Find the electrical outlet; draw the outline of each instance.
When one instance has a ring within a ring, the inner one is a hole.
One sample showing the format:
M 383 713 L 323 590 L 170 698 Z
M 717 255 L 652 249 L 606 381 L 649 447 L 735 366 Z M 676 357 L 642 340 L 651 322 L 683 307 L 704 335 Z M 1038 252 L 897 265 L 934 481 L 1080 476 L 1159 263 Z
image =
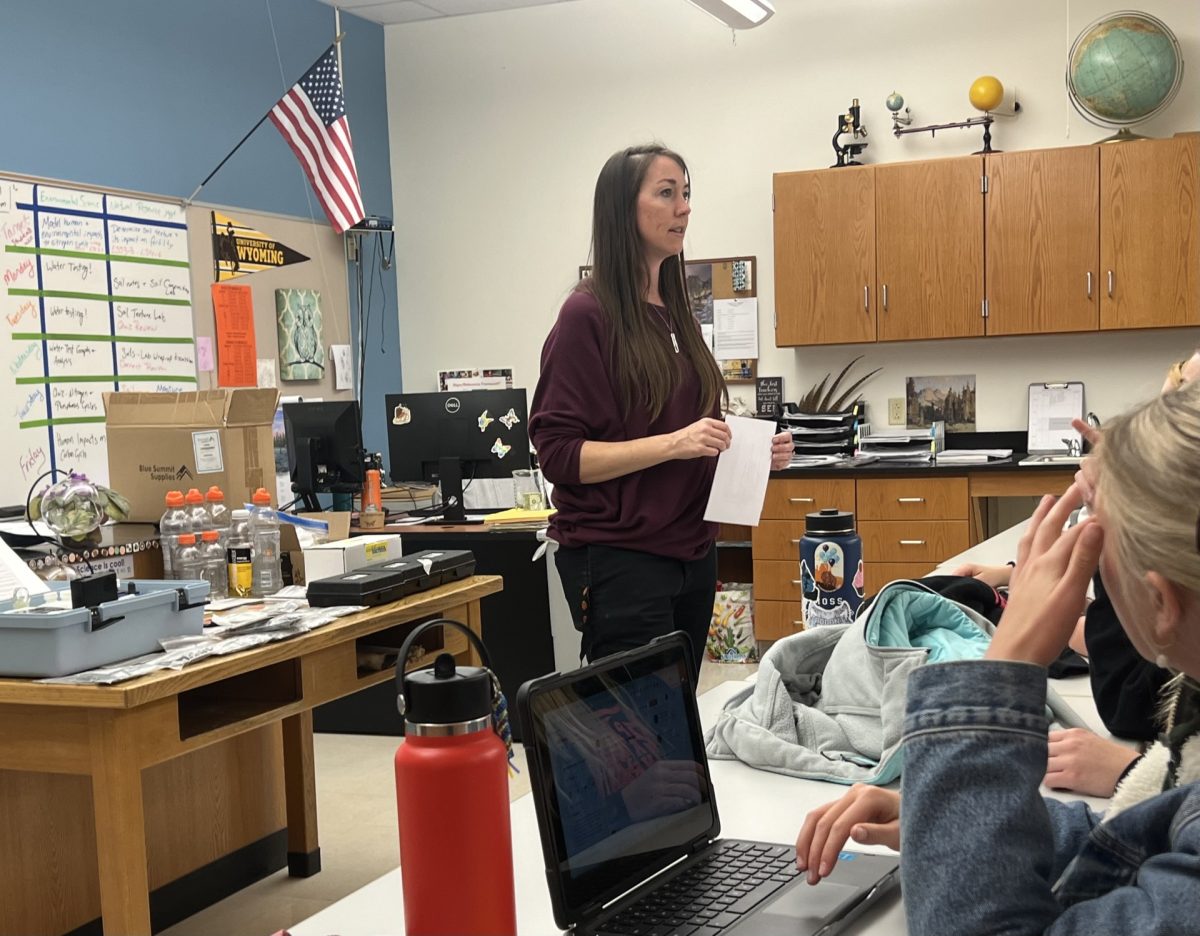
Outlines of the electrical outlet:
M 905 425 L 905 398 L 888 398 L 888 425 Z

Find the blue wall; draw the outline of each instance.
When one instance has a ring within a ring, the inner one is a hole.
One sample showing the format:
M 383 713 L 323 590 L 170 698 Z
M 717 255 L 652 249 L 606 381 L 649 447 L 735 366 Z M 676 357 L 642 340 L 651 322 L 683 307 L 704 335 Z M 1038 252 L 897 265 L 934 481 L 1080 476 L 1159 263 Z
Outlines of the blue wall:
M 184 198 L 326 48 L 334 35 L 334 9 L 316 0 L 268 0 L 280 52 L 277 58 L 265 0 L 25 0 L 5 3 L 0 23 L 0 61 L 4 61 L 4 93 L 0 117 L 0 170 Z M 342 13 L 345 96 L 366 212 L 392 216 L 383 27 Z M 307 184 L 293 155 L 273 126 L 264 123 L 197 198 L 202 201 L 308 217 Z M 387 452 L 382 393 L 400 388 L 395 270 L 376 281 L 367 355 L 367 385 L 363 393 L 366 447 Z M 356 337 L 355 288 L 350 283 L 351 309 Z M 314 198 L 312 208 L 319 220 L 324 217 Z

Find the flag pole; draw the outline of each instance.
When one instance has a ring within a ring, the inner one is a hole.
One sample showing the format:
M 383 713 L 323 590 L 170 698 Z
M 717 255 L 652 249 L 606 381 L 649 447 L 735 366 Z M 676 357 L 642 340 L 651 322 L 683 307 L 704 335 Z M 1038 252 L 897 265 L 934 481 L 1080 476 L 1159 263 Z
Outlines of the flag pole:
M 244 136 L 196 188 L 184 202 L 185 205 L 190 205 L 202 189 L 249 138 L 270 116 L 271 109 L 269 109 L 252 128 Z M 333 43 L 338 47 L 340 70 L 340 44 L 345 35 L 338 30 Z

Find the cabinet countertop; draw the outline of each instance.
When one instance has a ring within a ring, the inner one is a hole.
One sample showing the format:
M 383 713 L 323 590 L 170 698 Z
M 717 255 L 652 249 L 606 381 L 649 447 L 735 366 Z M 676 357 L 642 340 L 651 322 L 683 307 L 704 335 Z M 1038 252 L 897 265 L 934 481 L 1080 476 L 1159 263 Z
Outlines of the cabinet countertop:
M 1038 465 L 1020 466 L 1019 461 L 1028 456 L 1024 453 L 1015 453 L 1008 458 L 993 460 L 986 463 L 970 464 L 897 465 L 886 461 L 874 462 L 863 465 L 841 465 L 837 464 L 785 469 L 771 472 L 771 479 L 826 477 L 857 478 L 884 477 L 947 477 L 1003 471 L 1035 474 L 1033 473 L 1075 471 L 1078 466 L 1061 463 L 1051 463 Z

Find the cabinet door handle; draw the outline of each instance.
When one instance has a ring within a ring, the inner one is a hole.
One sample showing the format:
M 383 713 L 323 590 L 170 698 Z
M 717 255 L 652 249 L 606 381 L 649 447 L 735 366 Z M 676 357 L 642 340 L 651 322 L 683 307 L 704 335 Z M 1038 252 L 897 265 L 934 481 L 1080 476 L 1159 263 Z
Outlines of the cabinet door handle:
M 1086 275 L 1087 285 L 1087 298 L 1091 299 L 1093 294 L 1093 281 L 1092 272 L 1089 270 Z
M 925 545 L 927 541 L 923 540 L 907 540 L 903 539 L 899 540 L 899 544 L 904 546 L 913 545 Z
M 814 498 L 808 497 L 789 497 L 788 499 L 790 503 L 814 503 Z
M 869 312 L 869 286 L 864 284 L 864 310 Z
M 803 625 L 803 621 L 801 620 L 793 620 L 792 619 L 791 624 L 798 627 Z
M 882 300 L 883 310 L 886 312 L 888 309 L 888 286 L 885 282 L 882 286 Z
M 1113 295 L 1114 287 L 1114 274 L 1111 269 L 1107 271 L 1107 292 L 1110 299 Z
M 791 580 L 791 584 L 795 585 L 796 586 L 800 586 L 802 585 L 802 581 L 798 579 L 794 579 L 796 580 Z
M 898 497 L 897 502 L 902 504 L 911 503 L 924 503 L 926 498 L 920 497 Z
M 791 543 L 795 545 L 800 543 L 801 539 L 797 538 L 793 538 L 792 540 L 791 538 Z

